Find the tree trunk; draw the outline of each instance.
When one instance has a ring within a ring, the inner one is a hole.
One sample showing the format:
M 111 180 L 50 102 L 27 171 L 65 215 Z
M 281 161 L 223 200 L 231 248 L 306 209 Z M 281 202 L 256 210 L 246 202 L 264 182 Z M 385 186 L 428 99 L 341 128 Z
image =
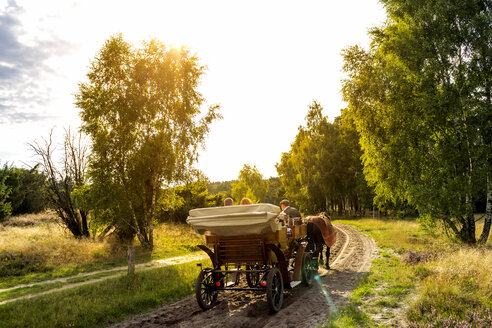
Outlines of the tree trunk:
M 484 244 L 487 242 L 489 235 L 491 226 L 491 222 L 492 218 L 491 219 L 492 205 L 492 179 L 490 169 L 487 175 L 487 188 L 486 209 L 486 213 L 485 220 L 482 232 L 480 237 L 477 243 Z
M 158 187 L 159 177 L 156 175 L 153 182 L 152 188 L 151 203 L 150 214 L 148 218 L 149 230 L 149 244 L 151 251 L 153 248 L 153 226 L 155 210 L 156 205 L 158 197 Z
M 86 237 L 90 237 L 90 234 L 88 226 L 87 217 L 87 213 L 84 211 L 79 210 L 81 218 L 82 228 L 82 234 Z
M 473 244 L 476 243 L 475 232 L 475 221 L 473 215 L 467 215 L 462 218 L 462 224 L 463 224 L 459 237 L 462 241 L 469 244 Z
M 486 214 L 483 229 L 480 237 L 478 243 L 482 244 L 486 244 L 489 236 L 491 226 L 492 198 L 492 156 L 490 155 L 491 143 L 490 136 L 490 132 L 487 138 L 485 138 L 485 144 L 489 144 L 489 150 L 487 159 L 486 163 L 487 167 L 487 185 L 486 208 Z M 486 95 L 486 106 L 489 110 L 489 123 L 491 117 L 490 113 L 491 103 L 491 94 L 490 79 L 486 78 L 484 94 Z M 481 55 L 489 53 L 490 49 L 488 47 L 486 43 L 484 43 L 482 48 Z M 485 67 L 486 71 L 490 71 L 490 67 Z M 487 58 L 486 56 L 481 58 Z M 486 61 L 489 63 L 491 61 Z

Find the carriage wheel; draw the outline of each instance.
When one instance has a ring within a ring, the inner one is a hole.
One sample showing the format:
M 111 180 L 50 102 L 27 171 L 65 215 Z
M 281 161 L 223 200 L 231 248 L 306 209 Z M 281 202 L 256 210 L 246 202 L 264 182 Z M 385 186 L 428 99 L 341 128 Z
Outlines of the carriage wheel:
M 215 305 L 217 298 L 218 292 L 216 289 L 212 271 L 209 269 L 205 269 L 200 272 L 197 279 L 195 288 L 196 298 L 199 305 L 203 310 L 207 310 L 211 308 Z
M 303 255 L 301 273 L 302 279 L 302 283 L 306 286 L 311 286 L 314 278 L 318 271 L 318 268 L 317 261 L 312 258 L 312 254 L 309 252 L 305 252 Z
M 249 272 L 246 272 L 246 277 L 247 283 L 250 288 L 253 288 L 258 286 L 260 282 L 260 272 L 253 273 Z M 258 269 L 261 267 L 257 266 L 247 266 L 246 269 L 249 270 L 254 269 Z
M 267 283 L 266 287 L 267 295 L 267 302 L 269 306 L 270 313 L 277 313 L 281 309 L 283 301 L 283 281 L 282 276 L 278 268 L 272 268 L 269 272 L 267 276 Z

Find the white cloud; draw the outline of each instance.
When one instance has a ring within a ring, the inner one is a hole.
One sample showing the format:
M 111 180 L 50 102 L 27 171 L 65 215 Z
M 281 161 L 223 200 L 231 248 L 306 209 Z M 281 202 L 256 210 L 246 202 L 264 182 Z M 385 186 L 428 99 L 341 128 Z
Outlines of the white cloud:
M 55 36 L 45 39 L 34 38 L 27 42 L 22 40 L 25 35 L 30 34 L 24 29 L 20 17 L 25 10 L 13 1 L 9 1 L 0 14 L 0 125 L 52 119 L 54 116 L 46 109 L 54 95 L 46 81 L 57 73 L 45 62 L 50 58 L 68 53 L 70 48 L 69 43 L 61 40 Z

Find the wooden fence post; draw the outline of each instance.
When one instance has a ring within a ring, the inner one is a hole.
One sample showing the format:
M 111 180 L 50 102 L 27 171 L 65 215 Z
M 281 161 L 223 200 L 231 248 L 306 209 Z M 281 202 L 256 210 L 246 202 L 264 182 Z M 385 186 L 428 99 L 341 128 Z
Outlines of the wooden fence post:
M 133 245 L 129 245 L 128 248 L 127 258 L 128 260 L 128 274 L 129 276 L 133 276 L 135 272 L 135 248 Z

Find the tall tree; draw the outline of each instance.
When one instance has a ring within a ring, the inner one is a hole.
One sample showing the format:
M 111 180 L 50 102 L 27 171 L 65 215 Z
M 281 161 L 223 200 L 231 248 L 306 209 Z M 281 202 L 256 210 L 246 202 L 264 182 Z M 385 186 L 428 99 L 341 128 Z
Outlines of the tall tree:
M 262 200 L 266 203 L 269 203 L 279 205 L 281 201 L 285 198 L 285 190 L 279 177 L 270 177 L 267 181 L 268 187 L 267 185 L 267 190 L 268 190 L 264 200 Z
M 232 196 L 238 203 L 242 198 L 246 197 L 250 199 L 255 203 L 260 202 L 265 202 L 268 190 L 268 184 L 266 180 L 264 180 L 262 175 L 256 167 L 257 166 L 251 166 L 245 163 L 243 167 L 239 173 L 238 181 L 232 185 Z
M 369 181 L 375 188 L 377 201 L 407 202 L 417 207 L 423 221 L 431 224 L 439 220 L 461 240 L 470 243 L 475 243 L 475 222 L 473 214 L 473 198 L 477 195 L 477 185 L 487 183 L 486 175 L 490 175 L 491 133 L 490 75 L 491 71 L 491 2 L 481 0 L 432 0 L 428 1 L 392 0 L 382 0 L 388 14 L 386 25 L 371 31 L 372 45 L 370 50 L 366 51 L 355 45 L 344 52 L 345 67 L 348 78 L 343 84 L 343 94 L 361 137 L 363 150 L 364 170 Z
M 200 120 L 200 109 L 205 99 L 197 89 L 206 67 L 200 65 L 197 57 L 184 48 L 179 49 L 169 48 L 157 40 L 145 41 L 141 48 L 135 48 L 123 39 L 122 34 L 109 38 L 93 61 L 87 75 L 88 81 L 80 84 L 75 103 L 81 109 L 82 129 L 90 136 L 92 143 L 92 153 L 89 172 L 92 183 L 91 190 L 97 203 L 96 207 L 105 211 L 116 226 L 121 237 L 131 239 L 136 235 L 143 246 L 152 248 L 156 204 L 161 186 L 185 180 L 190 168 L 197 158 L 197 147 L 202 144 L 212 121 L 220 117 L 217 112 L 218 106 L 212 106 Z
M 347 116 L 337 117 L 333 123 L 329 122 L 327 117 L 323 116 L 321 105 L 315 101 L 310 105 L 306 119 L 306 126 L 301 126 L 289 153 L 284 153 L 276 169 L 285 188 L 287 197 L 295 201 L 301 210 L 311 212 L 331 210 L 337 209 L 341 213 L 348 209 L 352 209 L 361 213 L 363 206 L 371 205 L 370 190 L 365 183 L 360 160 L 361 151 L 358 142 L 358 135 L 354 130 L 350 120 Z

